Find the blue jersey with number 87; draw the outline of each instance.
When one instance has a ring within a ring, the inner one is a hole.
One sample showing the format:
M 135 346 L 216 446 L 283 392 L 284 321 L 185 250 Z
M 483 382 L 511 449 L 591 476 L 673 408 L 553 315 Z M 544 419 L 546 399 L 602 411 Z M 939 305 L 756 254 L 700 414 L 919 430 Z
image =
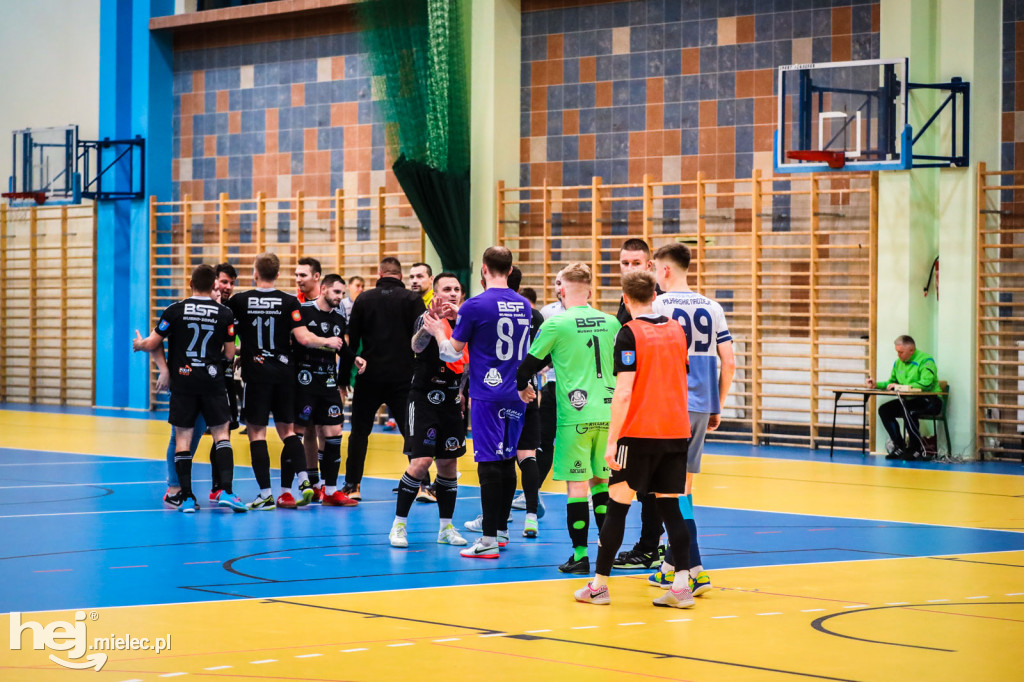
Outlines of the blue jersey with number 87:
M 531 311 L 529 302 L 523 297 L 507 288 L 488 290 L 466 301 L 460 309 L 451 338 L 469 344 L 469 397 L 478 400 L 518 400 L 516 373 L 530 346 Z
M 726 324 L 723 308 L 720 304 L 695 292 L 669 292 L 658 296 L 653 306 L 654 311 L 680 323 L 687 338 L 689 359 L 688 388 L 688 411 L 702 413 L 720 413 L 720 405 L 718 383 L 718 344 L 733 340 Z

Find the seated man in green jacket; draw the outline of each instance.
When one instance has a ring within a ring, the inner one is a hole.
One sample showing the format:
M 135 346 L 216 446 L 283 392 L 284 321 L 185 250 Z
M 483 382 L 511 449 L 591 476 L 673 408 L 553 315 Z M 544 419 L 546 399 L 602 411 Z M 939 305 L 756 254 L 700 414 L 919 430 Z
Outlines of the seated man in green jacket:
M 886 458 L 912 460 L 925 458 L 917 417 L 940 414 L 943 402 L 939 396 L 929 396 L 908 397 L 883 403 L 878 410 L 882 424 L 889 435 L 893 449 Z M 906 334 L 895 339 L 895 348 L 898 358 L 893 365 L 891 375 L 887 381 L 877 382 L 867 380 L 867 387 L 896 391 L 917 390 L 927 392 L 939 391 L 936 363 L 931 356 L 917 349 L 914 339 Z M 904 440 L 897 418 L 904 418 L 907 422 L 910 444 Z

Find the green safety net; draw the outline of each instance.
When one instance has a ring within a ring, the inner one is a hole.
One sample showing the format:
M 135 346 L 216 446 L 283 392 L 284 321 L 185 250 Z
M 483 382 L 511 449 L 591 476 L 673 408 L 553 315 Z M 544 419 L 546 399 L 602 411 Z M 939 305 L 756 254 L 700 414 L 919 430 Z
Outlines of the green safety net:
M 395 174 L 446 270 L 454 271 L 466 286 L 470 268 L 469 107 L 465 45 L 461 16 L 463 0 L 371 0 L 357 5 L 364 43 L 369 53 L 375 96 L 385 121 L 386 142 Z

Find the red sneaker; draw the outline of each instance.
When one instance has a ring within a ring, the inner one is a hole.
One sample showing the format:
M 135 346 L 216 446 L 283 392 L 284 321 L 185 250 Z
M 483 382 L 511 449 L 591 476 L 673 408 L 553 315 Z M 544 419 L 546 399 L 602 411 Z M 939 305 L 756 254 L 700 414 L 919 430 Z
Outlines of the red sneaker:
M 339 490 L 336 491 L 336 492 L 330 495 L 325 495 L 322 502 L 322 506 L 341 506 L 348 507 L 357 506 L 358 502 L 352 499 Z
M 281 508 L 290 509 L 296 509 L 297 507 L 295 499 L 290 492 L 284 492 L 276 499 L 276 505 Z
M 318 503 L 323 503 L 326 496 L 324 490 L 324 486 L 316 486 L 313 488 L 314 492 L 313 502 Z
M 210 490 L 209 499 L 210 502 L 216 504 L 218 501 L 223 490 L 217 489 Z

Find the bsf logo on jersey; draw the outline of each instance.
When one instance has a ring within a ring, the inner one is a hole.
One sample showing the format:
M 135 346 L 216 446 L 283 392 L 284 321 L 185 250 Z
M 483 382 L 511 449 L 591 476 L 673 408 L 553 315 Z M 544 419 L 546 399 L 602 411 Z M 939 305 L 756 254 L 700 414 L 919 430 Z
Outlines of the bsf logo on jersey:
M 218 312 L 218 305 L 186 303 L 184 307 L 184 315 L 195 315 L 205 317 L 215 316 Z
M 338 418 L 341 414 L 341 408 L 337 405 L 331 405 L 328 409 L 328 416 L 333 419 L 334 418 Z
M 587 405 L 588 399 L 588 395 L 586 391 L 581 389 L 576 389 L 569 392 L 568 397 L 570 404 L 579 411 L 583 409 Z
M 584 318 L 575 320 L 577 328 L 586 329 L 602 327 L 607 321 L 603 318 L 594 317 L 592 318 Z
M 444 392 L 439 390 L 435 390 L 428 393 L 427 398 L 430 403 L 435 405 L 440 404 L 444 401 Z
M 485 375 L 483 381 L 487 386 L 496 387 L 502 384 L 502 377 L 496 368 L 490 368 Z
M 298 382 L 302 385 L 309 385 L 312 380 L 312 374 L 307 370 L 301 370 L 298 374 Z
M 523 311 L 525 303 L 516 301 L 498 301 L 497 304 L 499 312 L 514 313 L 518 313 Z
M 254 297 L 248 299 L 248 310 L 252 311 L 257 310 L 265 311 L 274 310 L 280 307 L 283 303 L 282 299 L 266 297 Z
M 300 310 L 297 309 L 293 311 L 291 315 L 293 320 L 297 322 L 301 322 L 301 314 Z
M 621 352 L 621 360 L 624 366 L 631 366 L 635 364 L 636 358 L 635 351 L 625 350 Z

